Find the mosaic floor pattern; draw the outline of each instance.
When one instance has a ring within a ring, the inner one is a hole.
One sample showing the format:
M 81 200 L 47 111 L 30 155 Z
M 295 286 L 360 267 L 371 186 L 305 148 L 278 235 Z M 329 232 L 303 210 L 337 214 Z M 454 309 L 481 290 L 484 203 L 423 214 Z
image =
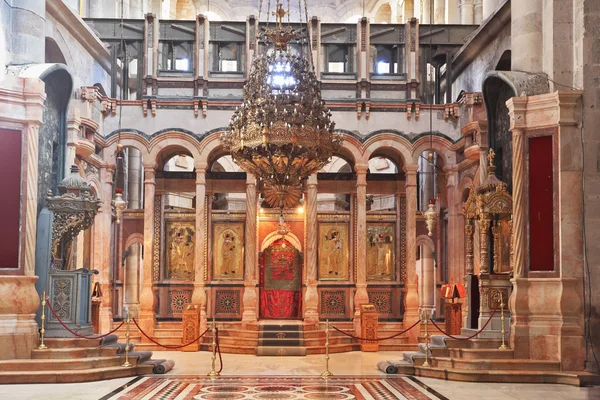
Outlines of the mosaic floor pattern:
M 207 400 L 218 399 L 259 399 L 278 400 L 290 399 L 391 400 L 395 399 L 424 400 L 434 399 L 445 400 L 446 398 L 413 377 L 371 377 L 367 376 L 343 377 L 334 376 L 326 380 L 316 377 L 220 377 L 214 380 L 207 377 L 187 376 L 157 377 L 148 376 L 137 378 L 100 399 L 103 400 Z

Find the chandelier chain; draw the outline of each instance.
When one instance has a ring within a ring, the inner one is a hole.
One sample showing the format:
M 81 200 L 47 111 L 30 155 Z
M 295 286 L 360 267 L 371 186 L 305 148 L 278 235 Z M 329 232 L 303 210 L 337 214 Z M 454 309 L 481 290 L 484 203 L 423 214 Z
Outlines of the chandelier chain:
M 309 28 L 309 22 L 308 15 L 307 4 L 306 0 L 302 0 L 304 3 L 305 20 L 306 20 L 307 29 L 308 59 L 309 64 L 313 72 L 314 72 L 315 67 L 313 61 L 312 53 L 311 34 L 312 36 L 311 31 Z
M 270 14 L 270 10 L 271 0 L 268 0 L 267 6 L 266 17 L 267 15 L 266 24 L 266 28 L 270 27 L 269 26 Z

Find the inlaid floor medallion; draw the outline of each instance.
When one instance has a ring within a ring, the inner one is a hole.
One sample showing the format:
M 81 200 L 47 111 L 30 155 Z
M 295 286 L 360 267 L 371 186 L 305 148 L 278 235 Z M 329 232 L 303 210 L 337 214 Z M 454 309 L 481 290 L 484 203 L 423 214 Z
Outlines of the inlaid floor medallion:
M 386 400 L 400 399 L 421 400 L 435 399 L 444 400 L 446 398 L 415 379 L 407 377 L 375 377 L 371 376 L 341 377 L 332 377 L 327 380 L 317 377 L 220 377 L 214 380 L 208 377 L 188 376 L 159 377 L 147 376 L 125 385 L 100 400 L 140 400 L 144 399 L 163 400 L 200 400 L 223 399 L 295 399 Z

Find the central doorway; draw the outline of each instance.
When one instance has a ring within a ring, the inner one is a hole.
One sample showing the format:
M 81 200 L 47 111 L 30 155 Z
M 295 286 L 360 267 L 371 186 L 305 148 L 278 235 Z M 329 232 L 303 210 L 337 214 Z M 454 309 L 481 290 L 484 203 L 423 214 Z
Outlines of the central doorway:
M 289 240 L 281 236 L 269 244 L 262 252 L 259 258 L 259 267 L 260 271 L 259 278 L 260 318 L 267 319 L 300 319 L 302 314 L 302 267 L 303 263 L 302 256 L 298 248 L 292 244 L 293 239 Z

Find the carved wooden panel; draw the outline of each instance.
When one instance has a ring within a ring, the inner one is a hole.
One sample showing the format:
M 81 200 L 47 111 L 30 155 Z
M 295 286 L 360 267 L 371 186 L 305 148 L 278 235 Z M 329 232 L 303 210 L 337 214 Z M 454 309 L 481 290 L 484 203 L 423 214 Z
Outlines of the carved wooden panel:
M 225 289 L 215 289 L 214 308 L 214 312 L 215 318 L 237 319 L 241 319 L 241 289 L 237 288 L 229 288 Z
M 166 252 L 165 275 L 166 279 L 181 280 L 194 280 L 195 274 L 195 222 L 191 221 L 167 221 L 166 226 Z
M 367 269 L 366 267 L 367 280 L 387 281 L 391 281 L 395 279 L 396 260 L 396 253 L 395 246 L 396 242 L 395 223 L 373 223 L 367 222 Z
M 318 280 L 348 280 L 349 270 L 348 260 L 350 252 L 349 245 L 348 224 L 343 222 L 319 222 L 318 233 L 319 237 L 318 244 Z
M 213 265 L 213 280 L 234 279 L 243 279 L 244 273 L 244 222 L 213 222 L 212 250 Z

